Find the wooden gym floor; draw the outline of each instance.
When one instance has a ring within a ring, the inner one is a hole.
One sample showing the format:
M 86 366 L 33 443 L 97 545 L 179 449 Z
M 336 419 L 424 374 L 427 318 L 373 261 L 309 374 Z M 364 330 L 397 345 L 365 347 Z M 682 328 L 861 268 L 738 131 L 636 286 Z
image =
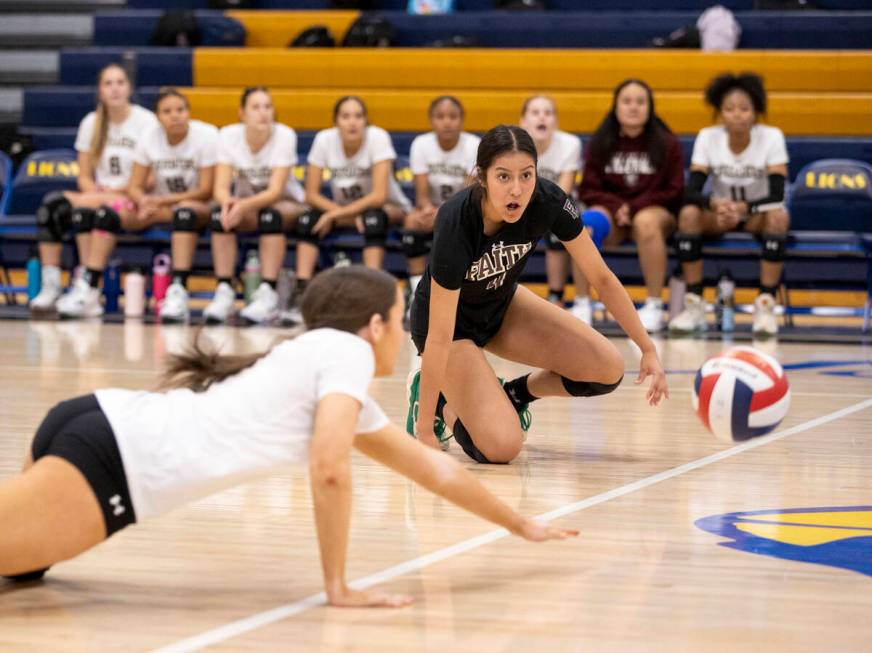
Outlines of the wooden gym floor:
M 527 515 L 544 515 L 582 531 L 577 540 L 537 545 L 511 538 L 361 457 L 354 458 L 355 501 L 348 578 L 417 595 L 417 604 L 399 611 L 323 608 L 319 565 L 305 468 L 231 490 L 156 520 L 131 527 L 89 553 L 51 569 L 44 582 L 16 588 L 0 580 L 0 651 L 403 651 L 869 651 L 872 636 L 872 349 L 856 345 L 760 344 L 787 366 L 794 399 L 788 416 L 776 434 L 737 447 L 721 443 L 704 430 L 689 405 L 694 370 L 724 343 L 699 340 L 660 341 L 673 399 L 652 409 L 632 382 L 638 361 L 628 341 L 616 340 L 626 357 L 628 374 L 620 390 L 605 398 L 538 401 L 526 448 L 518 460 L 507 466 L 476 466 L 454 445 L 450 451 L 501 497 Z M 190 329 L 125 324 L 6 321 L 0 325 L 0 479 L 16 473 L 42 414 L 58 400 L 108 386 L 151 388 L 163 356 L 186 342 Z M 396 423 L 405 420 L 404 382 L 415 356 L 407 346 L 394 377 L 374 382 L 373 393 Z M 227 352 L 263 348 L 276 332 L 265 329 L 214 328 L 206 335 L 230 342 Z M 512 377 L 521 368 L 495 360 L 499 374 Z

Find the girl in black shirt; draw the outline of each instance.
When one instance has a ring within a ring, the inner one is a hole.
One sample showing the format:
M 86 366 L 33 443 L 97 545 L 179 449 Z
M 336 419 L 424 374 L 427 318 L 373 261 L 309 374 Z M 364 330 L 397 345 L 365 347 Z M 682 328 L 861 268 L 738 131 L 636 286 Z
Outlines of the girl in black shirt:
M 643 353 L 637 384 L 650 375 L 654 377 L 646 396 L 653 406 L 669 391 L 654 345 L 641 324 L 628 294 L 603 260 L 584 228 L 572 201 L 557 185 L 536 177 L 537 152 L 530 136 L 520 127 L 500 125 L 487 132 L 477 151 L 477 182 L 448 200 L 439 210 L 430 260 L 411 307 L 411 333 L 422 360 L 422 370 L 411 379 L 408 431 L 431 446 L 438 446 L 436 434 L 450 424 L 455 438 L 469 456 L 481 463 L 512 461 L 522 448 L 523 432 L 518 417 L 532 400 L 546 396 L 593 396 L 613 391 L 623 378 L 624 362 L 616 347 L 601 334 L 517 283 L 526 263 L 540 238 L 549 231 L 555 234 L 597 290 L 610 311 Z M 484 350 L 510 360 L 541 369 L 506 383 L 503 389 L 484 357 Z

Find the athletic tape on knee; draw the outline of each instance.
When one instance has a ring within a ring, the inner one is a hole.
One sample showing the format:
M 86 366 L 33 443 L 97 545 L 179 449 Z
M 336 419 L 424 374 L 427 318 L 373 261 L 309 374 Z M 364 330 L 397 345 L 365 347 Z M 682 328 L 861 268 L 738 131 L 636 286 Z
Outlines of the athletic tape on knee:
M 320 217 L 321 213 L 313 210 L 305 213 L 299 217 L 295 227 L 295 234 L 298 241 L 305 242 L 312 244 L 317 244 L 319 239 L 317 235 L 311 232 Z
M 553 251 L 562 251 L 566 249 L 563 244 L 556 235 L 550 232 L 546 236 L 546 249 Z
M 216 207 L 211 211 L 210 215 L 210 219 L 209 226 L 211 231 L 215 233 L 227 233 L 221 221 L 221 207 Z
M 71 227 L 71 220 L 72 206 L 62 192 L 53 192 L 46 195 L 37 211 L 38 239 L 43 242 L 53 242 L 60 243 Z
M 702 258 L 702 237 L 698 235 L 691 235 L 680 233 L 676 235 L 676 242 L 677 256 L 679 261 L 689 263 L 697 261 Z
M 408 258 L 415 258 L 425 256 L 429 253 L 431 247 L 432 233 L 428 232 L 411 230 L 404 230 L 402 237 L 402 242 L 404 254 Z
M 89 233 L 93 229 L 95 217 L 95 211 L 88 208 L 74 208 L 71 214 L 72 231 L 76 234 L 80 234 Z
M 388 221 L 388 216 L 382 209 L 369 209 L 363 213 L 364 232 L 365 246 L 384 246 L 387 237 Z
M 115 234 L 121 230 L 121 222 L 119 214 L 113 209 L 105 205 L 99 207 L 95 213 L 93 225 L 95 230 L 96 229 Z
M 173 211 L 172 220 L 172 227 L 175 232 L 197 232 L 197 223 L 196 213 L 190 208 L 179 207 Z
M 785 257 L 786 241 L 786 236 L 779 234 L 762 234 L 762 247 L 761 256 L 763 260 L 771 262 L 783 262 Z
M 580 381 L 574 381 L 562 375 L 561 380 L 564 387 L 571 396 L 578 397 L 590 397 L 608 394 L 614 391 L 621 383 L 623 376 L 616 382 L 612 384 L 605 384 L 596 382 Z
M 281 214 L 276 210 L 272 208 L 264 208 L 258 212 L 258 231 L 262 234 L 277 234 L 282 233 L 282 221 Z
M 601 249 L 605 238 L 609 235 L 611 228 L 611 224 L 607 216 L 601 211 L 592 209 L 588 209 L 580 216 L 585 227 L 592 230 L 591 238 L 598 249 Z

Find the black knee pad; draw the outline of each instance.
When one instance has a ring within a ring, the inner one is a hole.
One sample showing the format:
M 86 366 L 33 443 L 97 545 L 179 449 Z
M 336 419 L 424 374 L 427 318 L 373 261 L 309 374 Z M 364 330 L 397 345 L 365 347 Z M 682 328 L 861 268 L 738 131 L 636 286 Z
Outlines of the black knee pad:
M 72 206 L 62 192 L 53 192 L 46 195 L 36 213 L 38 229 L 38 239 L 43 242 L 53 242 L 60 243 L 71 228 L 71 220 Z
M 387 238 L 388 224 L 388 216 L 382 209 L 369 209 L 363 213 L 362 217 L 364 226 L 364 232 L 365 246 L 384 246 Z
M 571 396 L 578 397 L 590 397 L 608 394 L 614 391 L 621 383 L 623 376 L 616 382 L 612 384 L 605 384 L 596 382 L 580 381 L 574 381 L 563 376 L 561 376 L 562 383 L 564 387 Z
M 5 578 L 14 582 L 22 583 L 35 581 L 37 580 L 41 580 L 50 567 L 20 574 L 2 576 Z
M 698 235 L 691 235 L 680 233 L 676 235 L 676 246 L 678 259 L 682 262 L 691 263 L 702 259 L 702 237 Z
M 196 214 L 192 209 L 180 207 L 173 210 L 172 218 L 172 230 L 178 232 L 186 232 L 195 233 L 198 231 L 197 226 L 197 218 Z
M 280 212 L 272 208 L 264 208 L 259 211 L 258 216 L 258 231 L 262 234 L 278 234 L 282 233 L 282 218 Z
M 295 227 L 295 234 L 298 241 L 305 242 L 312 244 L 317 244 L 319 240 L 318 236 L 311 231 L 314 227 L 321 215 L 321 212 L 314 210 L 307 212 L 299 217 Z
M 457 419 L 453 429 L 453 435 L 455 439 L 467 455 L 478 463 L 487 464 L 498 464 L 491 461 L 477 448 L 463 424 Z
M 72 229 L 75 234 L 81 234 L 88 233 L 93 229 L 96 211 L 88 208 L 75 208 L 71 213 L 71 219 Z
M 113 209 L 104 205 L 99 207 L 95 213 L 93 224 L 93 228 L 115 234 L 121 231 L 121 220 L 119 214 Z
M 551 232 L 546 235 L 546 249 L 553 251 L 565 251 L 565 247 L 558 237 Z
M 778 263 L 783 262 L 785 257 L 786 241 L 786 236 L 781 234 L 763 234 L 761 238 L 762 244 L 761 256 L 763 260 Z
M 404 253 L 407 258 L 416 258 L 425 256 L 430 252 L 433 234 L 429 232 L 410 230 L 404 230 L 402 237 L 402 244 Z
M 224 228 L 221 222 L 221 207 L 216 207 L 211 211 L 210 215 L 210 219 L 209 226 L 211 231 L 215 233 L 227 233 Z

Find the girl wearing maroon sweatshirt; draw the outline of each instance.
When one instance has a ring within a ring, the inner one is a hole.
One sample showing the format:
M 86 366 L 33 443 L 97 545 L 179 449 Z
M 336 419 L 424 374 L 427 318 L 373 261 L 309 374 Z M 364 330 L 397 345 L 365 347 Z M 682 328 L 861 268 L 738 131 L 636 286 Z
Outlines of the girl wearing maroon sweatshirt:
M 655 112 L 653 95 L 649 85 L 639 80 L 631 79 L 623 82 L 615 89 L 612 108 L 591 138 L 588 148 L 579 195 L 590 211 L 601 212 L 611 225 L 611 230 L 604 242 L 605 246 L 616 245 L 631 237 L 637 244 L 640 262 L 647 292 L 647 298 L 638 315 L 648 332 L 660 331 L 664 326 L 662 293 L 667 267 L 666 240 L 675 229 L 684 189 L 683 158 L 679 141 Z M 581 287 L 576 291 L 583 296 L 589 294 L 589 288 Z

